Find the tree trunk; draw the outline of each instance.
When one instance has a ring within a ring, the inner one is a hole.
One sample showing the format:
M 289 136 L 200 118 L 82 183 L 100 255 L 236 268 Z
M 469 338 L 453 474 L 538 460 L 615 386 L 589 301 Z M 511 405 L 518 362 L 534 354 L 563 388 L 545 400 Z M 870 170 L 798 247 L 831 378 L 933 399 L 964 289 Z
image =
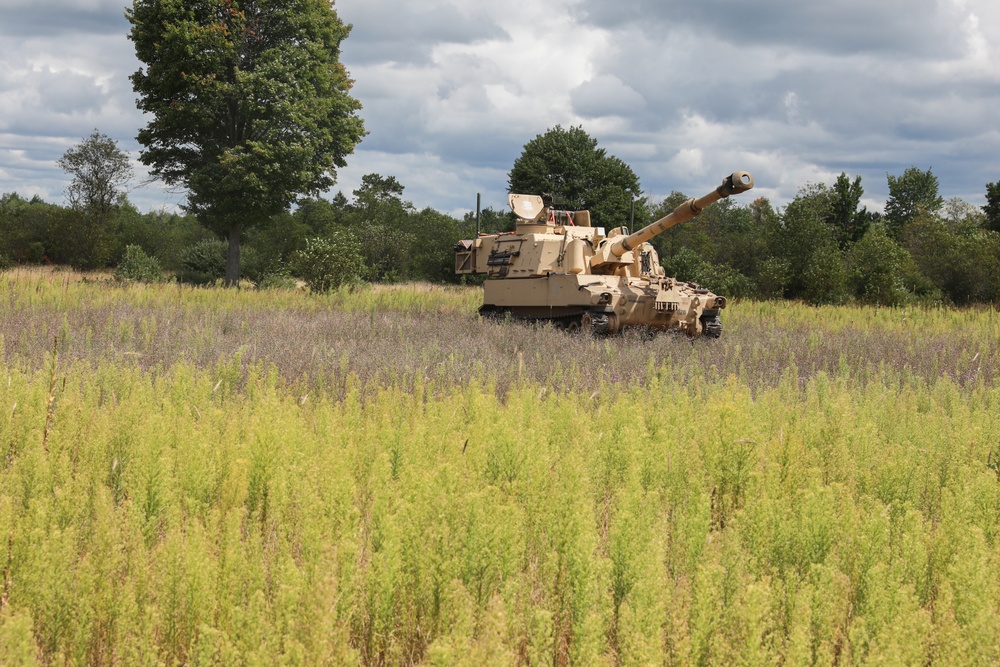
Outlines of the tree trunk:
M 228 240 L 229 244 L 228 249 L 226 266 L 225 285 L 229 287 L 238 287 L 240 276 L 240 243 L 241 225 L 237 222 L 230 225 Z

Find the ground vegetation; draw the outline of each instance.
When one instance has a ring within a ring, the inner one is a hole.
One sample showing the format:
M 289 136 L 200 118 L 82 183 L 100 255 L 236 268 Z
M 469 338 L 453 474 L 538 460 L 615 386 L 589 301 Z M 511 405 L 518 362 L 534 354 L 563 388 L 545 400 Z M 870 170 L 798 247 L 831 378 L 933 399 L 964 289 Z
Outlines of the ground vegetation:
M 86 279 L 69 273 L 16 269 L 0 275 L 0 536 L 0 661 L 4 664 L 607 664 L 727 665 L 732 664 L 983 665 L 1000 660 L 1000 418 L 1000 317 L 993 309 L 833 306 L 743 300 L 727 310 L 727 336 L 712 342 L 672 336 L 589 339 L 543 328 L 479 320 L 477 288 L 412 285 L 341 288 L 316 297 L 293 290 L 223 290 Z

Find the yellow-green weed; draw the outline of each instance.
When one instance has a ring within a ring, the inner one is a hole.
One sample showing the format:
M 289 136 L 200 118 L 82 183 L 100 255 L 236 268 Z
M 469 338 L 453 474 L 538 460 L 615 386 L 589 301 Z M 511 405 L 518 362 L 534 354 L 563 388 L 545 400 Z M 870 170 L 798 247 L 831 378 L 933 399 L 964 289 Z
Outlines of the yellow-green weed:
M 996 350 L 995 311 L 875 311 L 741 302 L 728 313 L 729 347 L 671 337 L 582 340 L 546 329 L 484 323 L 474 318 L 475 291 L 399 287 L 314 299 L 302 295 L 152 287 L 143 289 L 7 280 L 0 306 L 0 571 L 0 664 L 357 664 L 982 665 L 1000 662 L 1000 475 L 988 464 L 1000 455 L 1000 388 L 993 382 L 995 358 L 973 360 L 977 348 Z M 914 363 L 849 357 L 851 350 L 877 350 L 884 340 L 899 345 Z M 914 331 L 933 337 L 961 325 L 958 351 L 924 347 Z M 45 345 L 13 330 L 26 312 L 45 316 L 27 324 Z M 775 352 L 747 332 L 769 332 L 790 347 Z M 382 335 L 397 349 L 395 358 L 364 338 Z M 310 316 L 331 324 L 335 333 L 304 330 Z M 301 343 L 311 348 L 295 366 L 282 361 Z M 348 310 L 357 336 L 327 312 Z M 262 333 L 268 318 L 294 323 Z

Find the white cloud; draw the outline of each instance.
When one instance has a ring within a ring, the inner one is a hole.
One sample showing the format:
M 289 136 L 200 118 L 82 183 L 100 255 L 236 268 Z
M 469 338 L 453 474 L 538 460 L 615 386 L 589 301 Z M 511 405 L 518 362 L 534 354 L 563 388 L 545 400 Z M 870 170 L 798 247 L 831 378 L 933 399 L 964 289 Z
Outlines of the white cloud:
M 404 184 L 403 200 L 411 201 L 418 209 L 430 207 L 442 212 L 459 216 L 474 209 L 477 193 L 482 194 L 482 206 L 502 210 L 506 208 L 506 171 L 482 167 L 457 170 L 437 156 L 428 154 L 408 154 L 401 156 L 397 154 L 379 151 L 367 151 L 358 154 L 348 167 L 338 172 L 338 184 L 335 189 L 351 199 L 353 191 L 359 187 L 363 176 L 370 173 L 389 175 L 407 173 L 408 177 Z M 440 206 L 441 201 L 450 201 L 450 206 Z
M 955 19 L 961 12 L 954 2 L 946 0 L 840 0 L 825 2 L 803 2 L 799 0 L 768 0 L 756 3 L 735 3 L 730 0 L 663 0 L 653 3 L 642 0 L 581 0 L 577 11 L 582 21 L 598 25 L 657 32 L 667 28 L 682 30 L 698 36 L 717 37 L 736 45 L 761 44 L 774 48 L 791 47 L 802 52 L 846 53 L 870 52 L 890 56 L 904 54 L 931 54 L 939 58 L 955 50 L 960 28 Z
M 663 197 L 672 190 L 702 194 L 736 168 L 754 171 L 758 193 L 784 204 L 807 182 L 832 182 L 841 171 L 862 176 L 869 208 L 879 208 L 886 195 L 885 175 L 914 165 L 935 170 L 944 196 L 959 196 L 981 204 L 985 183 L 1000 179 L 1000 52 L 1000 4 L 982 0 L 834 0 L 824 3 L 766 0 L 754 4 L 688 0 L 515 0 L 502 4 L 463 0 L 336 0 L 339 16 L 355 26 L 342 51 L 369 132 L 333 188 L 349 194 L 366 172 L 394 176 L 406 187 L 405 196 L 417 205 L 448 212 L 471 209 L 477 192 L 484 192 L 484 205 L 505 206 L 506 175 L 526 141 L 556 125 L 582 125 L 602 146 L 634 168 L 647 192 Z M 128 77 L 137 67 L 121 0 L 0 0 L 0 193 L 14 190 L 60 201 L 67 179 L 53 163 L 65 150 L 97 128 L 137 157 L 136 131 L 145 123 L 136 108 Z M 130 195 L 140 208 L 175 207 L 183 196 L 153 184 Z
M 571 91 L 571 98 L 575 112 L 587 118 L 597 118 L 605 116 L 627 117 L 646 108 L 646 102 L 642 95 L 615 75 L 602 74 L 586 81 Z
M 686 178 L 692 175 L 699 176 L 703 176 L 706 171 L 703 152 L 700 148 L 684 148 L 679 150 L 673 158 L 668 163 L 668 169 L 670 174 L 675 178 Z

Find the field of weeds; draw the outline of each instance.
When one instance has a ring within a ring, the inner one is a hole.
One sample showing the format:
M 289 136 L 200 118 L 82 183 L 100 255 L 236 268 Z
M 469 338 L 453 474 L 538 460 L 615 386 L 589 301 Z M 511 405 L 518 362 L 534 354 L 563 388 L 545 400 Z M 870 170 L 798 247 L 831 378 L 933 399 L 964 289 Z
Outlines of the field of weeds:
M 546 328 L 480 321 L 477 289 L 412 286 L 370 288 L 313 297 L 297 292 L 116 285 L 57 273 L 6 273 L 0 284 L 0 665 L 462 664 L 467 665 L 984 665 L 1000 663 L 1000 314 L 995 310 L 815 308 L 786 303 L 736 303 L 724 312 L 723 339 L 693 341 L 671 335 L 586 339 Z

